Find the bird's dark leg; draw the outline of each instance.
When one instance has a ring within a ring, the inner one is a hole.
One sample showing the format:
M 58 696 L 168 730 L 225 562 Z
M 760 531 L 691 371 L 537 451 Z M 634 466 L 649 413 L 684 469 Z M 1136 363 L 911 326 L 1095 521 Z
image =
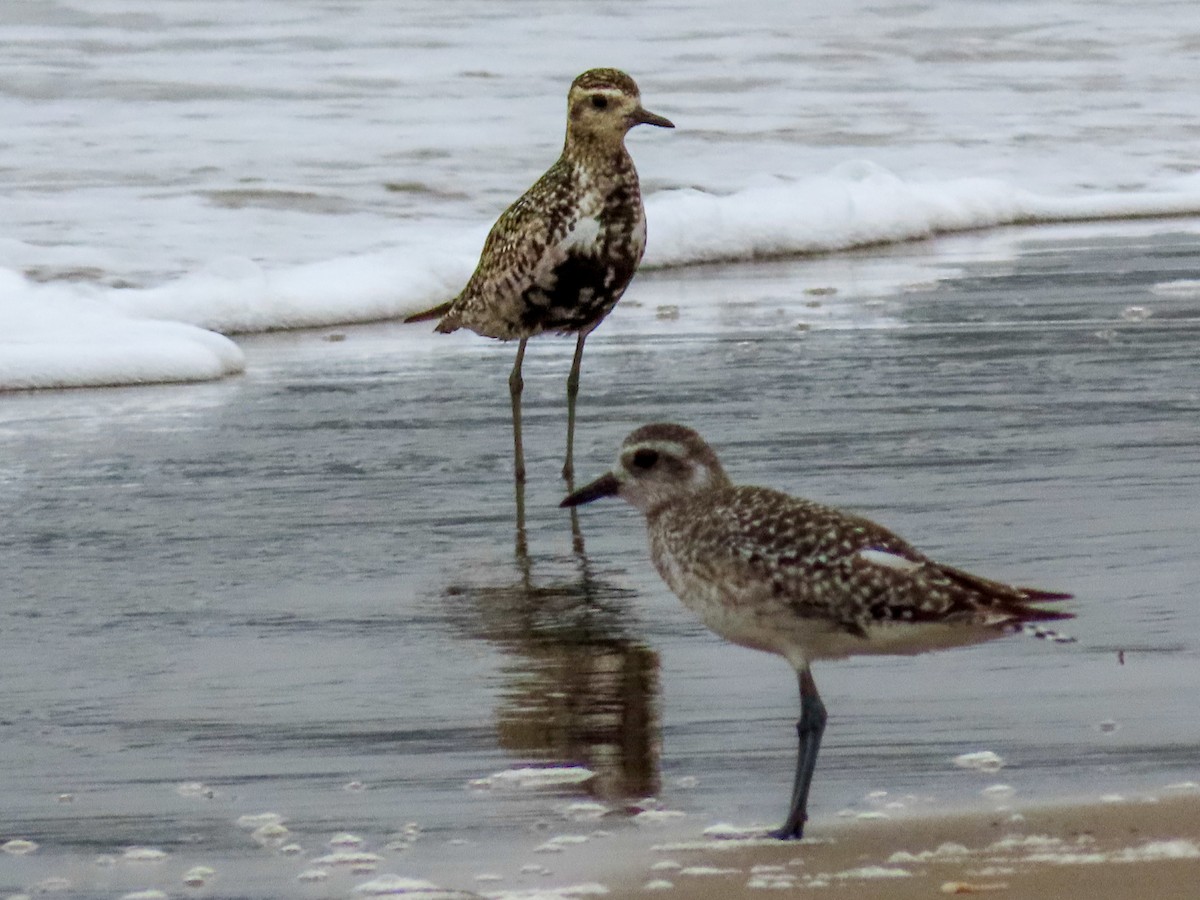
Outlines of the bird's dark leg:
M 579 390 L 581 363 L 584 345 L 589 330 L 580 331 L 578 338 L 572 365 L 567 382 L 567 432 L 566 455 L 563 470 L 563 477 L 569 484 L 573 483 L 574 470 L 573 465 L 573 451 L 576 402 Z
M 818 692 L 809 668 L 805 667 L 799 674 L 801 713 L 797 726 L 799 743 L 796 770 L 790 808 L 786 822 L 782 827 L 771 832 L 771 836 L 786 840 L 801 838 L 807 817 L 807 801 L 818 752 L 827 717 L 825 708 Z
M 521 424 L 521 396 L 523 388 L 521 369 L 527 342 L 527 338 L 521 338 L 519 344 L 514 365 L 509 377 L 509 383 L 512 409 L 514 448 L 514 471 L 515 479 L 518 484 L 524 484 L 526 477 Z

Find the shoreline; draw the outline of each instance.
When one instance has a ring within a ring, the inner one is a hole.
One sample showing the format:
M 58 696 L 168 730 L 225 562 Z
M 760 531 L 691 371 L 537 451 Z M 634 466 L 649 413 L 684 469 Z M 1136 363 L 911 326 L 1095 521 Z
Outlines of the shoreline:
M 810 826 L 810 836 L 799 842 L 784 843 L 760 838 L 714 839 L 719 826 L 689 840 L 659 840 L 608 884 L 613 899 L 653 895 L 720 900 L 760 896 L 761 889 L 852 889 L 855 900 L 891 900 L 959 894 L 986 894 L 1009 900 L 1074 896 L 1118 900 L 1125 898 L 1194 898 L 1200 881 L 1200 785 L 1189 783 L 1164 790 L 1161 795 L 1087 803 L 1058 802 L 998 809 L 956 810 L 941 814 L 921 811 L 895 818 L 862 819 Z

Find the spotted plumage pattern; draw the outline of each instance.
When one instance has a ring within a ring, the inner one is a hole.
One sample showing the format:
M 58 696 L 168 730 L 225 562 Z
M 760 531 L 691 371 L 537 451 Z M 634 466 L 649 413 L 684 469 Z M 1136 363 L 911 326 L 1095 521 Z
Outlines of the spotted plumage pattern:
M 797 770 L 787 822 L 772 835 L 787 839 L 801 838 L 807 816 L 808 793 L 827 715 L 810 670 L 812 661 L 860 654 L 889 653 L 905 654 L 976 643 L 1016 630 L 1063 642 L 1072 640 L 1040 623 L 1073 617 L 1070 613 L 1046 609 L 1037 604 L 1066 599 L 1071 595 L 1003 584 L 936 562 L 887 529 L 867 519 L 766 488 L 733 485 L 713 450 L 691 428 L 661 423 L 641 427 L 625 438 L 615 469 L 565 498 L 563 506 L 574 506 L 607 496 L 619 496 L 644 513 L 653 563 L 670 589 L 714 631 L 734 643 L 784 656 L 798 672 L 801 701 Z
M 637 172 L 623 141 L 628 129 L 642 123 L 673 127 L 668 120 L 642 109 L 638 87 L 630 76 L 615 69 L 593 69 L 575 78 L 568 95 L 568 127 L 562 155 L 547 172 L 499 217 L 485 241 L 478 265 L 463 291 L 449 304 L 412 317 L 412 321 L 442 315 L 436 330 L 444 333 L 466 328 L 484 336 L 507 340 L 530 337 L 545 332 L 572 333 L 592 328 L 611 311 L 627 287 L 646 249 L 646 224 Z
M 1062 594 L 1010 586 L 936 562 L 886 528 L 860 516 L 764 487 L 732 485 L 713 450 L 692 429 L 659 423 L 638 429 L 625 440 L 617 467 L 610 474 L 617 493 L 645 513 L 653 564 L 673 591 L 719 633 L 736 642 L 782 654 L 797 664 L 860 653 L 910 653 L 956 643 L 969 644 L 997 635 L 1023 622 L 1069 618 L 1069 614 L 1037 608 L 1032 603 L 1066 598 Z

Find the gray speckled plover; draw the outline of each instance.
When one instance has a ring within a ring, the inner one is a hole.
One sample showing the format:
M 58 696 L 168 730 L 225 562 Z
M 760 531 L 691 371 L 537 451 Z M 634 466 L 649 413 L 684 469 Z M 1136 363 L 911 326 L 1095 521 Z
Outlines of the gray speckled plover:
M 1072 640 L 1036 623 L 1072 618 L 1070 613 L 1042 609 L 1030 604 L 1067 599 L 1070 595 L 998 583 L 934 561 L 888 530 L 867 519 L 767 488 L 732 485 L 713 450 L 690 428 L 662 423 L 642 426 L 624 440 L 615 469 L 562 500 L 567 508 L 617 495 L 645 514 L 653 563 L 670 589 L 714 631 L 734 643 L 784 656 L 798 672 L 800 692 L 799 749 L 791 803 L 785 824 L 771 834 L 783 839 L 801 838 L 807 815 L 807 798 L 827 714 L 809 668 L 813 661 L 862 654 L 909 654 L 981 642 L 1014 630 L 1058 641 Z
M 509 378 L 514 424 L 515 469 L 518 481 L 525 479 L 520 417 L 521 367 L 528 338 L 544 332 L 573 333 L 579 335 L 567 384 L 568 420 L 564 478 L 573 478 L 573 434 L 582 354 L 585 340 L 621 298 L 643 256 L 646 242 L 646 225 L 637 171 L 623 141 L 628 131 L 639 123 L 674 128 L 672 122 L 643 108 L 638 87 L 631 77 L 617 69 L 599 68 L 579 74 L 569 89 L 567 131 L 562 155 L 538 181 L 500 216 L 486 239 L 478 265 L 463 291 L 451 301 L 408 318 L 407 322 L 441 318 L 435 330 L 444 334 L 463 328 L 500 340 L 519 340 L 515 363 Z

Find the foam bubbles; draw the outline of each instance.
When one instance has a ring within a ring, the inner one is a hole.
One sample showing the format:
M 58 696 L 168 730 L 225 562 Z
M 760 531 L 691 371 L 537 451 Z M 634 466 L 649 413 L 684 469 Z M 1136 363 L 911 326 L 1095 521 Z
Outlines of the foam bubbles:
M 583 766 L 564 766 L 560 767 L 526 767 L 511 769 L 495 773 L 487 777 L 471 781 L 469 786 L 474 788 L 504 790 L 550 790 L 582 784 L 594 778 L 595 773 Z
M 164 851 L 158 848 L 139 846 L 126 848 L 122 855 L 122 860 L 130 862 L 149 863 L 160 862 L 168 858 L 168 854 Z
M 280 814 L 272 812 L 265 812 L 254 814 L 245 814 L 239 817 L 236 821 L 237 826 L 244 829 L 252 831 L 262 827 L 281 824 L 283 822 L 283 818 Z
M 952 759 L 953 764 L 959 767 L 984 772 L 997 772 L 1005 765 L 1004 759 L 992 751 L 976 751 L 958 755 Z
M 31 840 L 19 838 L 13 838 L 0 845 L 0 851 L 11 855 L 18 856 L 27 855 L 36 851 L 39 847 L 38 843 Z
M 183 875 L 181 880 L 187 887 L 203 887 L 215 874 L 215 870 L 210 867 L 202 865 L 198 865 L 187 870 Z

